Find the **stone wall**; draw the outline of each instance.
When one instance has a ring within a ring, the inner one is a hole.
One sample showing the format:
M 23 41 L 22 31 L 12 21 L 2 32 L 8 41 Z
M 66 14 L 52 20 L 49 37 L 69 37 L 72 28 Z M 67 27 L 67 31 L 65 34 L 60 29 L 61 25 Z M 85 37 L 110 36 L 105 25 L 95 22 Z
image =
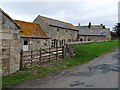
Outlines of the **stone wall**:
M 106 36 L 79 36 L 79 41 L 103 41 L 110 40 L 106 38 Z
M 21 49 L 23 49 L 23 51 L 25 51 L 23 47 L 24 47 L 24 39 L 26 41 L 27 39 L 28 43 L 28 51 L 31 50 L 37 50 L 41 48 L 47 48 L 51 46 L 49 43 L 50 41 L 50 39 L 37 39 L 25 38 L 21 38 L 21 44 L 22 42 L 21 46 L 22 44 Z
M 50 40 L 48 39 L 31 39 L 29 40 L 33 43 L 32 44 L 31 46 L 33 50 L 37 50 L 41 48 L 47 48 L 51 45 L 49 45 Z
M 0 52 L 1 50 L 0 54 L 1 52 L 0 61 L 1 62 L 0 65 L 2 66 L 1 71 L 2 69 L 2 75 L 7 75 L 15 72 L 20 69 L 19 68 L 20 52 L 20 41 L 19 32 L 18 28 L 19 29 L 17 25 L 10 19 L 12 18 L 10 18 L 5 14 L 1 12 L 1 16 L 2 18 L 0 22 L 2 22 L 0 32 L 1 39 L 0 37 L 1 41 L 1 43 L 0 48 L 1 48 Z
M 0 76 L 2 76 L 2 34 L 0 33 Z M 0 12 L 0 32 L 3 32 L 2 31 L 2 12 Z M 0 77 L 0 83 L 2 81 Z M 3 85 L 1 84 L 0 84 L 1 87 Z
M 48 29 L 49 29 L 48 32 L 47 32 L 52 39 L 64 40 L 64 38 L 67 43 L 69 40 L 74 41 L 77 39 L 77 31 L 73 30 L 65 29 L 51 26 L 49 26 Z
M 47 26 L 48 26 L 45 22 L 43 18 L 38 16 L 33 22 L 36 23 L 40 23 L 38 24 L 42 26 L 41 27 L 48 36 L 47 31 Z

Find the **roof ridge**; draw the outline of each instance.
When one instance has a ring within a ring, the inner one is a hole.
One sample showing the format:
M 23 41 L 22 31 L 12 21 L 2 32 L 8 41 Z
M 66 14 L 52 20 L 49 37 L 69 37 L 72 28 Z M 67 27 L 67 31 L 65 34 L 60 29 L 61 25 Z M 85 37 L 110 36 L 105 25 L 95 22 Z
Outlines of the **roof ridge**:
M 93 26 L 103 26 L 105 25 L 101 25 L 93 24 L 95 25 L 90 25 Z M 87 26 L 89 25 L 87 25 L 80 25 L 84 27 Z
M 70 22 L 67 22 L 55 19 L 44 16 L 39 15 L 41 16 L 41 17 L 50 19 L 54 20 L 65 23 L 69 23 Z M 70 24 L 71 24 L 72 23 L 70 23 Z

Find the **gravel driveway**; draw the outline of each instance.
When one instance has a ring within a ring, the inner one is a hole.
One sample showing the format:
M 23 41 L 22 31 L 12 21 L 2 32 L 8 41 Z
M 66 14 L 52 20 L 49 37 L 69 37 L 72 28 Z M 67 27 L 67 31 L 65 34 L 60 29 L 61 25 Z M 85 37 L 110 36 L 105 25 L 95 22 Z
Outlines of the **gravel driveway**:
M 118 77 L 119 69 L 118 62 L 118 58 L 120 55 L 118 55 L 118 50 L 114 50 L 114 51 L 105 55 L 99 57 L 91 61 L 90 62 L 79 66 L 71 69 L 70 70 L 66 70 L 56 75 L 51 76 L 44 78 L 42 78 L 34 80 L 28 81 L 22 84 L 15 87 L 16 88 L 118 88 Z

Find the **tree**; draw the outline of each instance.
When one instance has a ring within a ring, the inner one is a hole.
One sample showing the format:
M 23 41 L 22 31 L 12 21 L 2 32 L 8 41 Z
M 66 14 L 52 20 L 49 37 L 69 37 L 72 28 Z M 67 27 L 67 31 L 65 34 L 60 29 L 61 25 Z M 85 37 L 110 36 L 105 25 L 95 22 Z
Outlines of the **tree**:
M 120 23 L 117 23 L 116 30 L 115 28 L 117 36 L 118 37 L 120 38 Z
M 120 23 L 116 23 L 118 24 L 114 26 L 116 27 L 113 27 L 113 29 L 111 33 L 113 39 L 118 38 L 120 39 Z
M 112 38 L 110 39 L 117 39 L 117 25 L 115 25 L 112 30 L 111 32 L 111 36 Z

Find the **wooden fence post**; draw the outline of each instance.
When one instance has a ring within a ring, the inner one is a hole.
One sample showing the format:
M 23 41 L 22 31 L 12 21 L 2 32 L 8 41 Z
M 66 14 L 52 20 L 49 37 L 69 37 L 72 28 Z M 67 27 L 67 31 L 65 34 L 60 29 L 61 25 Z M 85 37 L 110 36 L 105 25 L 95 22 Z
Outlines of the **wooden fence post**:
M 62 48 L 62 58 L 64 58 L 64 45 Z
M 39 65 L 41 65 L 41 49 L 40 47 L 39 59 Z
M 23 66 L 23 49 L 21 49 L 20 54 L 20 70 L 22 70 Z
M 49 48 L 49 63 L 50 61 L 50 46 Z
M 32 64 L 33 54 L 33 50 L 31 50 L 31 66 Z
M 57 57 L 58 47 L 56 47 L 56 59 L 57 61 Z

